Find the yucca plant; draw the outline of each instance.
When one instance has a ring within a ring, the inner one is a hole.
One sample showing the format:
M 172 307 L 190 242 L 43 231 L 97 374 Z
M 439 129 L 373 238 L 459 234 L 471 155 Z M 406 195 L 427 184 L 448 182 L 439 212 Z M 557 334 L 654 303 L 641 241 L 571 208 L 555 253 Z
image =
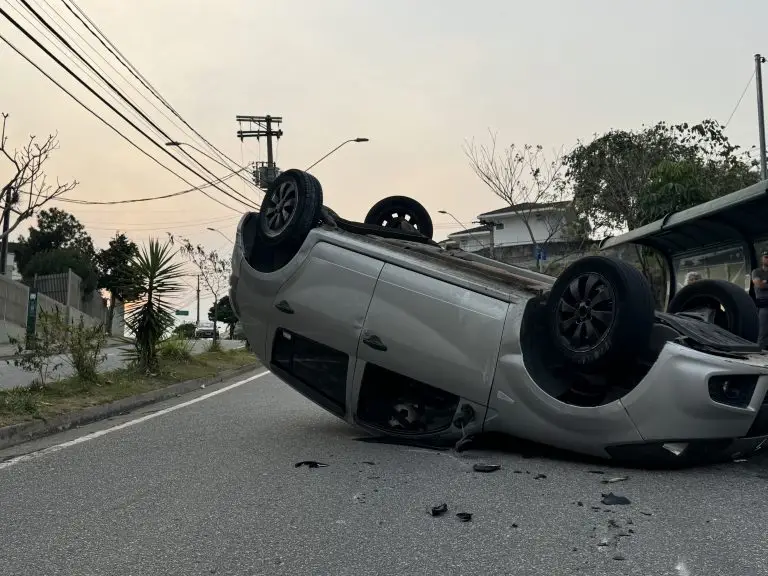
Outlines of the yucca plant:
M 132 266 L 137 284 L 137 300 L 131 304 L 126 317 L 126 324 L 135 336 L 135 360 L 141 370 L 154 373 L 158 368 L 157 344 L 174 324 L 172 298 L 183 289 L 180 279 L 183 275 L 182 264 L 173 262 L 176 252 L 172 250 L 170 240 L 162 245 L 157 239 L 150 239 L 148 246 L 142 247 L 137 256 L 133 259 Z

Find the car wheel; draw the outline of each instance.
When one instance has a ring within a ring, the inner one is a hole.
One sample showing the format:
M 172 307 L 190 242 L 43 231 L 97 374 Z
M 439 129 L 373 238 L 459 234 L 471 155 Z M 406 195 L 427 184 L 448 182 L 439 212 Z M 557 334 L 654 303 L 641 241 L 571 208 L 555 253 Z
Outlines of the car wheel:
M 705 311 L 709 313 L 712 323 L 740 337 L 752 342 L 757 342 L 759 330 L 758 310 L 753 300 L 744 289 L 730 282 L 723 280 L 698 280 L 684 287 L 677 293 L 669 304 L 667 311 L 672 314 L 686 312 Z
M 292 168 L 280 174 L 270 185 L 262 202 L 259 215 L 259 224 L 257 231 L 260 239 L 263 243 L 271 246 L 284 245 L 294 247 L 302 243 L 311 229 L 320 221 L 323 195 L 319 181 L 305 172 Z
M 369 211 L 365 218 L 364 223 L 389 228 L 403 229 L 407 230 L 411 227 L 427 238 L 431 239 L 433 235 L 433 224 L 430 216 L 426 209 L 418 202 L 411 198 L 403 196 L 392 196 L 383 199 L 375 204 Z
M 583 366 L 601 366 L 629 357 L 635 357 L 647 346 L 654 323 L 654 301 L 652 291 L 645 277 L 634 267 L 623 261 L 603 256 L 588 256 L 575 262 L 563 271 L 553 286 L 547 304 L 547 317 L 551 342 L 559 353 L 568 361 Z

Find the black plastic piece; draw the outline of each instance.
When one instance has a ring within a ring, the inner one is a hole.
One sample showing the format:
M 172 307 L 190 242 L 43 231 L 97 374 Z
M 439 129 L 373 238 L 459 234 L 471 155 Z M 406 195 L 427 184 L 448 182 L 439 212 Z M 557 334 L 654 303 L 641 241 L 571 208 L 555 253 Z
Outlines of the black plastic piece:
M 751 401 L 757 384 L 758 375 L 751 374 L 749 375 L 717 375 L 710 378 L 708 382 L 708 387 L 710 398 L 714 401 L 718 403 L 735 407 L 746 408 Z
M 370 334 L 363 337 L 363 343 L 373 349 L 379 351 L 386 351 L 387 347 L 381 340 L 378 336 Z
M 725 352 L 744 353 L 756 353 L 762 351 L 759 345 L 739 337 L 724 329 L 714 324 L 708 323 L 698 319 L 682 315 L 674 315 L 657 311 L 655 315 L 658 320 L 671 327 L 696 343 L 711 349 Z
M 294 314 L 294 311 L 287 301 L 283 300 L 274 305 L 280 311 L 287 314 Z

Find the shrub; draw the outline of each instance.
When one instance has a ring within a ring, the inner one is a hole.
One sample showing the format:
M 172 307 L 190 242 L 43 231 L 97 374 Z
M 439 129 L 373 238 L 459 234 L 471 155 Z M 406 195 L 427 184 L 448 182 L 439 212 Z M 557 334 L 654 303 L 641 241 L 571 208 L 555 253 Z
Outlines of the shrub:
M 159 356 L 165 360 L 178 361 L 189 361 L 192 357 L 192 350 L 193 344 L 189 339 L 175 335 L 159 343 L 158 350 Z
M 107 358 L 103 351 L 107 341 L 107 336 L 102 325 L 90 326 L 85 326 L 82 316 L 77 324 L 73 323 L 66 327 L 66 345 L 68 360 L 77 376 L 84 382 L 96 382 L 98 378 L 98 366 Z
M 53 373 L 64 364 L 59 356 L 66 352 L 66 325 L 59 310 L 55 308 L 54 312 L 39 311 L 35 333 L 26 337 L 26 346 L 20 340 L 13 338 L 9 340 L 16 348 L 13 360 L 13 364 L 23 370 L 36 373 L 36 377 L 32 384 L 39 386 L 46 386 L 53 377 Z
M 38 414 L 39 409 L 42 398 L 42 393 L 39 387 L 15 387 L 15 388 L 5 391 L 0 398 L 0 411 L 6 410 L 11 413 L 26 413 L 34 416 Z

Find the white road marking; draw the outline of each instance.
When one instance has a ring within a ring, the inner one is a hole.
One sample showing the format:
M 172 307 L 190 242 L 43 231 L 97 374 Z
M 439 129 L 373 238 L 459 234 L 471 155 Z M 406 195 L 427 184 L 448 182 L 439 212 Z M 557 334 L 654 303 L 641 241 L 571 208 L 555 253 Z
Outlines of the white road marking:
M 164 415 L 207 399 L 235 388 L 272 373 L 269 371 L 265 371 L 193 399 L 129 421 L 101 430 L 37 451 L 15 457 L 0 463 L 0 470 L 6 469 L 18 464 L 36 459 L 97 438 L 105 435 L 146 421 Z

